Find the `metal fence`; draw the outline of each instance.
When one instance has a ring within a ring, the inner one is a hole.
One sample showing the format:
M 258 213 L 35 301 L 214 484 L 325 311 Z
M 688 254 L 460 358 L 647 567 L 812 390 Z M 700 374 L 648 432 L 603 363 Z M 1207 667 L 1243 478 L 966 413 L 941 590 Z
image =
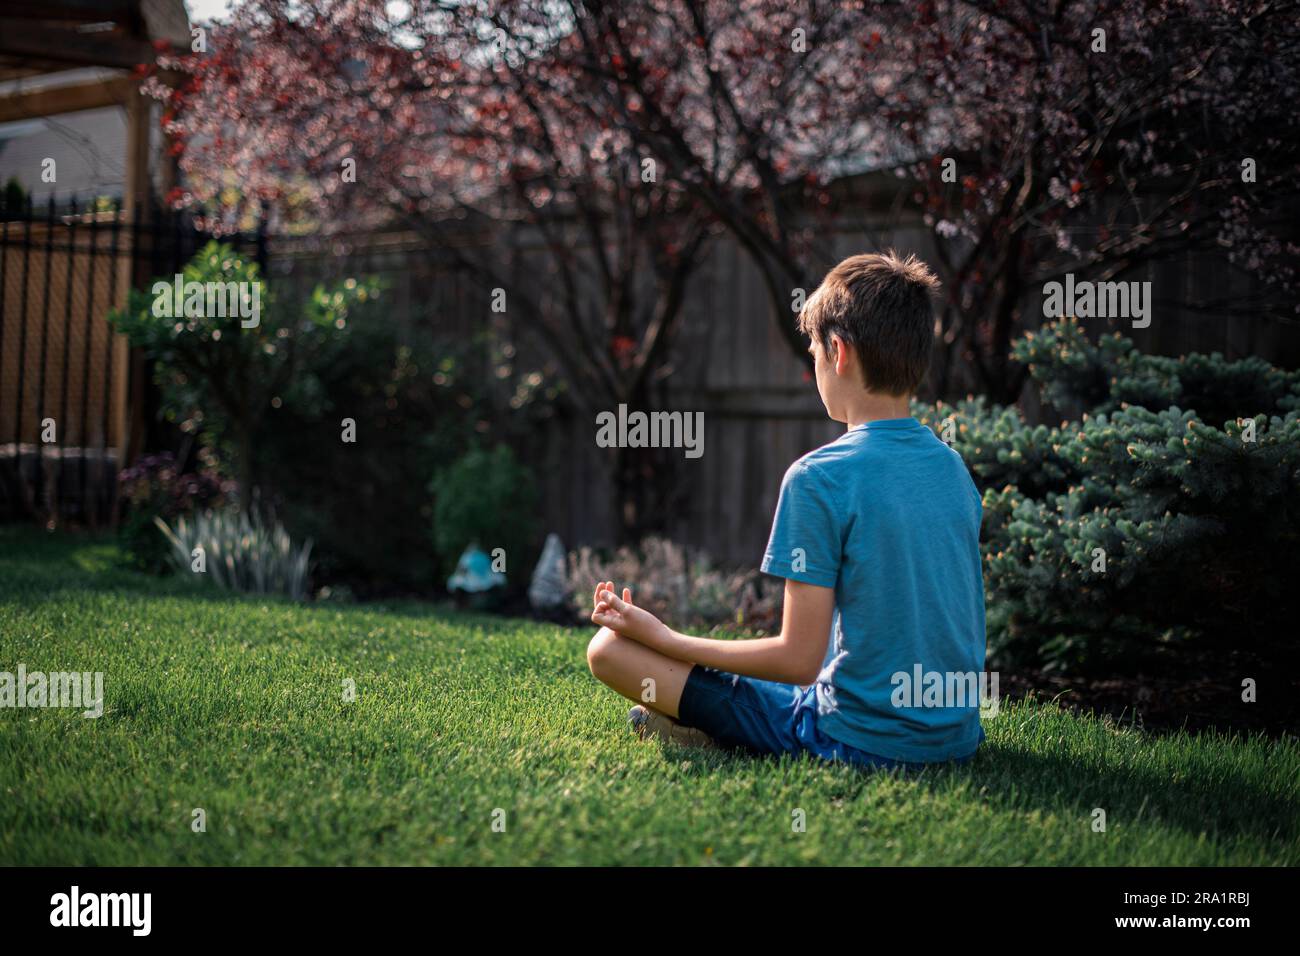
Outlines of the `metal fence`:
M 144 288 L 154 276 L 175 274 L 210 237 L 201 214 L 175 212 L 152 204 L 127 209 L 118 201 L 102 200 L 88 206 L 52 198 L 40 205 L 8 195 L 0 204 L 0 518 L 40 518 L 48 522 L 69 521 L 93 526 L 113 520 L 117 471 L 146 440 L 149 369 L 107 322 L 109 312 L 124 305 L 131 287 Z M 266 236 L 260 228 L 221 237 L 266 264 Z

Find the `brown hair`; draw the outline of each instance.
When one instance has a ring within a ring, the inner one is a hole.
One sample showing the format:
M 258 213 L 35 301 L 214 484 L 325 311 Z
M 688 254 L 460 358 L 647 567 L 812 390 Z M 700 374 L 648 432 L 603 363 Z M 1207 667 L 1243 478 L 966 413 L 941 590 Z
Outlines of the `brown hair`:
M 912 254 L 903 259 L 891 249 L 883 254 L 858 254 L 842 260 L 826 276 L 800 312 L 797 321 L 799 330 L 829 347 L 832 332 L 858 351 L 868 389 L 892 395 L 915 394 L 928 369 L 933 345 L 934 330 L 931 300 L 940 283 L 928 266 Z

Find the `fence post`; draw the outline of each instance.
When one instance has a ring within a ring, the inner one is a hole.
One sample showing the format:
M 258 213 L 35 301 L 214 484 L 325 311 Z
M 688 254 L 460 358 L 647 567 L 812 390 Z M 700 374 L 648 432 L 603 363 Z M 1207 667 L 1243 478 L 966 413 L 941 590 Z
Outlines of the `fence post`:
M 60 402 L 57 426 L 61 431 L 61 438 L 58 444 L 58 467 L 55 482 L 55 513 L 61 517 L 63 509 L 66 455 L 71 437 L 68 416 L 70 357 L 72 346 L 71 325 L 75 255 L 75 234 L 78 210 L 74 192 L 70 202 L 68 213 L 67 244 L 66 248 L 67 264 L 64 294 L 64 316 Z M 80 452 L 84 460 L 84 447 Z
M 52 192 L 47 201 L 45 254 L 44 265 L 45 277 L 42 313 L 42 326 L 36 416 L 37 432 L 34 493 L 38 504 L 42 501 L 44 480 L 44 444 L 40 432 L 43 423 L 45 408 L 46 372 L 48 348 L 50 297 L 55 209 L 55 199 Z
M 28 292 L 30 271 L 31 227 L 33 216 L 33 207 L 31 194 L 27 193 L 24 220 L 23 267 L 19 314 L 19 338 L 17 392 L 14 441 L 19 484 L 25 495 L 26 484 L 22 479 L 22 452 L 21 447 L 23 416 L 25 401 L 25 361 L 28 323 L 27 318 Z M 25 504 L 30 510 L 31 502 L 26 500 Z
M 101 474 L 106 465 L 112 414 L 112 401 L 113 367 L 115 359 L 115 341 L 111 328 L 106 338 L 107 363 L 105 372 L 101 448 Z M 115 308 L 118 274 L 121 267 L 118 260 L 121 222 L 125 209 L 125 200 L 119 200 L 112 215 L 109 260 L 110 264 L 109 291 L 109 308 Z M 108 506 L 110 528 L 116 529 L 118 516 L 116 467 L 108 484 Z M 123 464 L 120 455 L 114 454 L 114 464 L 120 468 Z
M 93 342 L 95 325 L 96 248 L 99 216 L 96 206 L 92 201 L 88 215 L 89 240 L 86 271 L 87 279 L 87 299 L 83 357 L 80 422 L 80 439 L 81 449 L 79 483 L 83 514 L 92 528 L 98 528 L 99 510 L 89 491 L 87 474 L 88 466 L 87 461 L 90 449 L 89 427 L 90 355 Z M 102 464 L 99 472 L 102 479 Z

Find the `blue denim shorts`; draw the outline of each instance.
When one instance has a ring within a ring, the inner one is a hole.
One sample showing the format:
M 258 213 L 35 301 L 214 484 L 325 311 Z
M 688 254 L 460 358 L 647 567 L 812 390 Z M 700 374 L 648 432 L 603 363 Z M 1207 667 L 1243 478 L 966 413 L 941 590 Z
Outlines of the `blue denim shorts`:
M 827 737 L 818 730 L 815 687 L 802 688 L 792 685 L 755 679 L 696 665 L 688 675 L 678 707 L 678 722 L 705 732 L 721 745 L 763 755 L 808 753 L 828 761 L 841 761 L 862 767 L 919 769 L 926 764 L 904 762 L 865 752 Z

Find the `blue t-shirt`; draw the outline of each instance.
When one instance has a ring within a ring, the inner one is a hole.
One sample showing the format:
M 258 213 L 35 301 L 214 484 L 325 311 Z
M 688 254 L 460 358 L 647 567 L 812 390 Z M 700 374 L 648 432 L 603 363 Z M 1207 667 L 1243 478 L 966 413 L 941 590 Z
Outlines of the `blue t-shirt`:
M 982 511 L 980 497 L 959 455 L 916 419 L 904 418 L 868 422 L 849 429 L 842 437 L 796 460 L 784 477 L 762 570 L 769 574 L 834 589 L 836 609 L 825 662 L 816 684 L 818 727 L 825 735 L 857 749 L 896 760 L 926 762 L 968 757 L 984 737 L 978 714 L 985 656 L 984 594 L 978 538 Z

